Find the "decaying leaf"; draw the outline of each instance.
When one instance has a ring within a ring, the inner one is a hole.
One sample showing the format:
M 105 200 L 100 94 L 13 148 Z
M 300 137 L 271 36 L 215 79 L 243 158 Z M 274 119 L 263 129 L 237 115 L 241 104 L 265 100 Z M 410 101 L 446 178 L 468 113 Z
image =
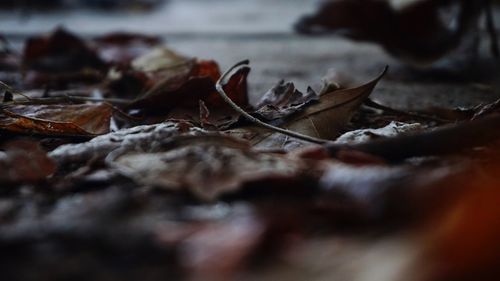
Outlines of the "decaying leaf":
M 107 157 L 107 163 L 125 175 L 130 177 L 139 183 L 164 188 L 169 190 L 188 191 L 202 200 L 213 200 L 224 194 L 234 193 L 245 183 L 261 181 L 265 180 L 294 178 L 304 172 L 303 164 L 280 155 L 258 152 L 252 149 L 248 143 L 228 137 L 213 135 L 209 136 L 173 138 L 163 143 L 159 143 L 146 149 L 123 149 L 115 151 Z
M 28 141 L 14 141 L 3 145 L 0 150 L 0 184 L 6 184 L 35 183 L 43 181 L 49 176 L 53 174 L 56 170 L 55 164 L 38 145 L 37 143 Z
M 25 134 L 34 134 L 56 136 L 86 136 L 88 137 L 108 133 L 110 129 L 110 122 L 113 112 L 112 106 L 106 103 L 100 104 L 35 104 L 29 105 L 3 104 L 0 108 L 0 129 Z

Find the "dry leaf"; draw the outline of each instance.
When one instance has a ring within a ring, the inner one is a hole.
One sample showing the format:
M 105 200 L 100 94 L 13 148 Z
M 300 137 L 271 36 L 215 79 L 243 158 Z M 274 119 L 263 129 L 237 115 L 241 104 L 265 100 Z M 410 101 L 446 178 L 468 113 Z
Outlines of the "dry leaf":
M 90 68 L 102 70 L 106 68 L 105 64 L 98 56 L 95 50 L 91 49 L 86 42 L 63 29 L 60 28 L 45 36 L 33 37 L 28 39 L 23 53 L 23 65 L 29 69 L 46 72 L 77 72 L 86 68 Z
M 252 150 L 249 144 L 229 137 L 208 135 L 196 137 L 183 137 L 167 141 L 163 144 L 159 143 L 155 146 L 144 149 L 131 148 L 118 150 L 109 155 L 107 159 L 108 164 L 139 183 L 178 191 L 188 191 L 202 200 L 213 200 L 224 194 L 236 192 L 243 184 L 251 182 L 275 179 L 282 179 L 293 178 L 304 171 L 302 163 L 292 160 L 281 155 L 262 153 Z
M 337 90 L 320 95 L 319 103 L 311 105 L 298 115 L 293 117 L 293 121 L 287 122 L 286 127 L 291 130 L 319 138 L 326 139 L 335 139 L 341 133 L 345 126 L 350 120 L 353 114 L 370 95 L 377 84 L 387 71 L 387 67 L 377 78 L 366 84 L 355 88 Z
M 5 104 L 0 107 L 0 129 L 25 134 L 35 134 L 55 136 L 93 136 L 108 133 L 110 129 L 110 121 L 112 116 L 113 110 L 112 106 L 106 103 L 96 105 L 94 104 L 83 104 L 77 105 L 69 104 L 27 105 Z
M 366 84 L 358 87 L 346 89 L 339 89 L 331 86 L 337 84 L 333 81 L 324 81 L 324 87 L 321 92 L 323 94 L 319 97 L 319 101 L 315 102 L 317 95 L 309 89 L 306 95 L 299 92 L 290 84 L 280 84 L 265 95 L 264 99 L 274 103 L 269 103 L 261 102 L 262 108 L 255 112 L 270 119 L 286 117 L 277 121 L 289 130 L 322 139 L 335 139 L 341 134 L 355 112 L 369 96 L 381 78 L 385 75 L 387 67 L 377 78 Z M 289 137 L 281 134 L 271 134 L 269 130 L 258 127 L 249 127 L 226 132 L 237 137 L 243 137 L 259 147 L 281 147 L 287 150 L 291 150 L 303 146 L 306 142 L 298 140 L 291 141 Z
M 83 164 L 94 158 L 102 159 L 106 157 L 109 153 L 118 148 L 136 148 L 141 147 L 145 149 L 155 143 L 162 142 L 182 134 L 201 134 L 205 133 L 203 130 L 193 127 L 192 124 L 184 122 L 165 122 L 160 124 L 137 126 L 132 128 L 124 129 L 97 137 L 87 142 L 75 144 L 69 144 L 61 146 L 49 153 L 49 156 L 57 162 L 60 166 L 65 167 L 76 163 Z
M 317 101 L 319 97 L 313 90 L 309 88 L 306 94 L 304 94 L 296 89 L 293 83 L 280 81 L 277 85 L 270 89 L 259 101 L 256 106 L 257 109 L 254 113 L 270 121 L 278 119 L 282 119 L 287 117 L 302 110 L 313 101 Z
M 164 118 L 188 120 L 204 126 L 210 126 L 217 129 L 226 128 L 238 121 L 239 115 L 222 100 L 215 90 L 215 84 L 221 75 L 218 65 L 213 61 L 205 61 L 186 58 L 166 49 L 161 49 L 149 54 L 133 62 L 134 67 L 143 71 L 148 71 L 149 84 L 155 84 L 128 106 L 130 110 L 139 109 L 141 114 L 163 116 Z M 248 107 L 247 83 L 248 69 L 243 69 L 234 75 L 225 88 L 232 99 L 239 105 L 244 107 Z M 200 119 L 200 106 L 204 113 Z

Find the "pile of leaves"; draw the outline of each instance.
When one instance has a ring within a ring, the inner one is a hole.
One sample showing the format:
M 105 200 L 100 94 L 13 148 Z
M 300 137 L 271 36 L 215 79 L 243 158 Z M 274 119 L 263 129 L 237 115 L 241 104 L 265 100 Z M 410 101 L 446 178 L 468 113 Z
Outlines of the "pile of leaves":
M 60 28 L 51 33 L 27 39 L 23 51 L 13 50 L 4 39 L 0 49 L 0 75 L 4 95 L 0 107 L 0 267 L 5 280 L 155 280 L 176 279 L 199 280 L 319 280 L 335 278 L 346 280 L 401 280 L 413 275 L 416 280 L 493 280 L 498 277 L 500 196 L 498 173 L 500 169 L 500 101 L 466 110 L 444 109 L 427 112 L 405 112 L 380 105 L 369 97 L 388 69 L 361 86 L 349 88 L 324 78 L 322 90 L 301 92 L 291 83 L 279 82 L 256 104 L 250 104 L 246 80 L 251 68 L 246 60 L 222 74 L 216 62 L 183 56 L 165 47 L 158 38 L 135 34 L 117 33 L 85 40 Z

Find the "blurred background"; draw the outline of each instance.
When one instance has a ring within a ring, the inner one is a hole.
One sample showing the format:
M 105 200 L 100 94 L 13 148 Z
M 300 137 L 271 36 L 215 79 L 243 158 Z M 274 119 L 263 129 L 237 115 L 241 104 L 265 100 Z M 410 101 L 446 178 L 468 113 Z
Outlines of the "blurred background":
M 494 99 L 500 93 L 491 85 L 496 82 L 490 76 L 498 70 L 495 63 L 488 60 L 482 64 L 484 70 L 473 74 L 460 72 L 460 67 L 448 67 L 443 75 L 441 69 L 437 68 L 438 73 L 426 71 L 410 71 L 396 59 L 388 55 L 377 45 L 364 42 L 354 42 L 338 36 L 303 36 L 295 33 L 293 26 L 302 16 L 310 14 L 317 10 L 319 1 L 281 0 L 131 0 L 124 1 L 110 0 L 27 0 L 23 1 L 3 0 L 0 4 L 0 32 L 15 46 L 19 47 L 25 39 L 31 35 L 50 31 L 61 26 L 80 35 L 89 37 L 114 31 L 126 31 L 161 36 L 169 47 L 187 55 L 216 60 L 223 70 L 243 59 L 250 59 L 252 68 L 250 79 L 250 88 L 255 99 L 282 79 L 295 82 L 298 88 L 304 90 L 308 86 L 319 87 L 321 78 L 328 71 L 347 84 L 357 84 L 372 78 L 387 64 L 392 68 L 375 95 L 376 99 L 390 106 L 401 108 L 418 109 L 433 106 L 469 106 Z M 487 42 L 483 42 L 481 53 L 489 58 Z M 460 88 L 453 84 L 460 79 Z M 499 14 L 497 8 L 495 14 L 497 19 Z M 445 82 L 440 76 L 445 76 Z

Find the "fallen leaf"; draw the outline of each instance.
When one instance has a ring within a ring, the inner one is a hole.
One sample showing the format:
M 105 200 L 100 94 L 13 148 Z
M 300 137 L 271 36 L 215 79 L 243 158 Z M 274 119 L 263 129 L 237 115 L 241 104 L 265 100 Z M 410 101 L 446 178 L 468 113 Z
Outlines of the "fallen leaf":
M 49 153 L 49 156 L 57 162 L 60 167 L 67 167 L 74 163 L 83 164 L 94 158 L 103 159 L 110 153 L 118 148 L 136 148 L 140 147 L 145 149 L 151 146 L 151 144 L 161 142 L 183 134 L 192 135 L 205 133 L 203 130 L 193 127 L 192 124 L 184 122 L 166 122 L 158 124 L 138 126 L 121 130 L 100 136 L 98 136 L 87 142 L 75 144 L 69 144 L 61 146 Z
M 98 82 L 104 79 L 108 66 L 98 55 L 95 49 L 90 46 L 87 42 L 73 34 L 61 28 L 58 28 L 50 34 L 32 37 L 27 40 L 24 49 L 22 56 L 22 66 L 26 72 L 23 81 L 23 86 L 49 86 L 53 88 L 67 88 L 69 84 L 81 83 Z
M 139 110 L 142 115 L 157 115 L 172 119 L 182 119 L 205 125 L 210 125 L 216 128 L 226 128 L 238 121 L 239 115 L 222 100 L 215 90 L 215 84 L 221 75 L 218 65 L 213 61 L 206 61 L 183 57 L 174 52 L 167 49 L 161 49 L 152 52 L 136 60 L 132 63 L 135 69 L 146 72 L 149 80 L 145 93 L 140 96 L 127 106 L 128 110 Z M 246 80 L 249 70 L 243 69 L 233 76 L 225 88 L 233 100 L 239 105 L 244 107 L 248 106 L 247 84 Z M 202 102 L 205 112 L 204 120 L 200 120 L 200 101 Z
M 290 84 L 281 84 L 269 91 L 260 104 L 262 108 L 256 110 L 256 113 L 267 118 L 292 131 L 322 139 L 328 139 L 332 140 L 338 137 L 343 131 L 353 115 L 370 95 L 377 84 L 386 73 L 387 67 L 378 77 L 364 85 L 355 88 L 341 89 L 330 85 L 335 85 L 334 81 L 324 81 L 324 86 L 319 97 L 309 89 L 307 94 L 300 93 Z M 297 140 L 281 134 L 272 134 L 269 130 L 256 127 L 250 127 L 228 132 L 228 133 L 236 136 L 241 135 L 259 147 L 280 147 L 290 150 L 304 146 L 307 142 Z
M 334 139 L 339 136 L 342 130 L 350 120 L 353 114 L 371 94 L 376 85 L 385 74 L 387 70 L 387 67 L 378 77 L 364 85 L 355 88 L 335 90 L 321 95 L 318 103 L 310 105 L 296 116 L 293 117 L 293 121 L 287 122 L 286 127 L 291 130 L 319 138 L 326 139 Z
M 310 88 L 307 90 L 307 94 L 304 94 L 296 89 L 293 83 L 280 81 L 277 85 L 270 89 L 259 101 L 256 106 L 257 109 L 254 113 L 270 121 L 278 119 L 282 119 L 287 117 L 302 110 L 311 103 L 318 100 L 319 96 Z
M 108 133 L 110 129 L 110 121 L 112 116 L 113 110 L 112 106 L 106 103 L 96 105 L 94 104 L 53 104 L 41 105 L 35 104 L 29 105 L 3 104 L 0 108 L 0 129 L 25 134 L 35 134 L 55 136 L 85 136 L 89 137 L 98 135 Z
M 182 137 L 170 140 L 145 149 L 134 148 L 117 150 L 110 154 L 107 159 L 107 164 L 141 184 L 159 187 L 176 191 L 188 191 L 201 200 L 208 201 L 213 200 L 224 194 L 235 193 L 245 183 L 275 179 L 295 178 L 304 171 L 302 163 L 290 159 L 284 156 L 270 153 L 262 153 L 251 149 L 248 143 L 233 138 L 215 135 L 194 137 Z
M 95 51 L 83 40 L 61 28 L 60 28 L 47 35 L 43 36 L 32 37 L 27 40 L 23 53 L 23 66 L 28 69 L 37 71 L 54 73 L 69 72 L 78 72 L 88 68 L 100 70 L 106 69 L 106 65 L 99 57 Z

